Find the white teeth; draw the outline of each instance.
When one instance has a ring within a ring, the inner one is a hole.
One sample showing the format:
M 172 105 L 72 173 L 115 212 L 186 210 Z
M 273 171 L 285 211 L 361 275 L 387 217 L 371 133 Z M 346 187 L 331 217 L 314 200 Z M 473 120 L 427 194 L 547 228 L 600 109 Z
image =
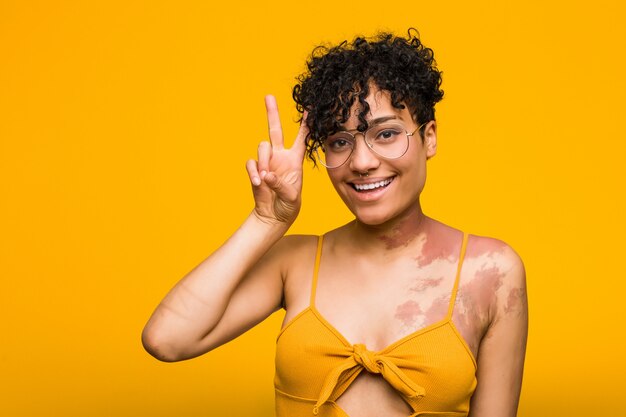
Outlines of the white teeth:
M 382 187 L 387 185 L 392 182 L 393 178 L 390 178 L 385 180 L 373 183 L 367 184 L 354 184 L 354 187 L 359 191 L 370 190 Z

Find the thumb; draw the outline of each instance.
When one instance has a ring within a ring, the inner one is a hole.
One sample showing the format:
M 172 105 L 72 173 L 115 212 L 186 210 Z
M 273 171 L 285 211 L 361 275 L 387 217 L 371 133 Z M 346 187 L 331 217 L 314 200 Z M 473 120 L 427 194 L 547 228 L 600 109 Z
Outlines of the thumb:
M 282 181 L 276 174 L 272 172 L 269 172 L 264 176 L 263 180 L 272 190 L 278 193 L 279 193 L 283 186 L 283 182 Z
M 263 181 L 277 194 L 278 198 L 284 201 L 292 201 L 297 199 L 297 191 L 291 187 L 290 187 L 288 182 L 284 178 L 277 176 L 274 172 L 270 172 L 265 175 Z

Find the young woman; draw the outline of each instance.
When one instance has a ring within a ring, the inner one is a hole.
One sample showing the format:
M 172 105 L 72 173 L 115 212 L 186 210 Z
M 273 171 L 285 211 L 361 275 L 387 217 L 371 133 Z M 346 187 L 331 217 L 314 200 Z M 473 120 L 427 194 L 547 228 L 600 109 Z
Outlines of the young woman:
M 180 281 L 161 302 L 143 330 L 143 344 L 158 360 L 177 361 L 201 355 L 236 337 L 282 307 L 287 311 L 277 345 L 275 388 L 277 417 L 329 416 L 370 417 L 442 416 L 515 417 L 521 385 L 527 330 L 527 310 L 524 267 L 512 248 L 497 239 L 470 235 L 424 215 L 419 198 L 425 183 L 427 160 L 436 154 L 438 136 L 433 107 L 442 97 L 441 78 L 430 49 L 424 47 L 412 30 L 406 39 L 383 33 L 374 39 L 358 38 L 331 48 L 319 47 L 314 51 L 292 94 L 303 117 L 300 129 L 291 148 L 285 147 L 275 98 L 266 97 L 270 141 L 258 144 L 258 159 L 246 162 L 256 206 L 238 230 L 218 249 Z M 301 199 L 302 167 L 304 155 L 325 166 L 331 182 L 356 219 L 321 236 L 284 235 L 299 213 Z

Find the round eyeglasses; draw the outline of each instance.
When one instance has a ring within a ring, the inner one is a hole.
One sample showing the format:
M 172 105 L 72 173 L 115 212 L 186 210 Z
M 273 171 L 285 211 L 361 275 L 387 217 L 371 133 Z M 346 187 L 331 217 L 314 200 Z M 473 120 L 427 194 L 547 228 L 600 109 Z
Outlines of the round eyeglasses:
M 395 122 L 386 122 L 372 126 L 364 132 L 358 132 L 354 134 L 347 131 L 340 131 L 326 138 L 316 150 L 316 154 L 320 162 L 327 168 L 337 168 L 343 165 L 350 157 L 356 147 L 356 134 L 362 134 L 365 142 L 369 149 L 378 155 L 386 159 L 396 159 L 402 157 L 407 151 L 409 147 L 409 137 L 413 136 L 417 131 L 428 123 L 424 123 L 418 126 L 414 131 L 409 133 L 402 124 Z

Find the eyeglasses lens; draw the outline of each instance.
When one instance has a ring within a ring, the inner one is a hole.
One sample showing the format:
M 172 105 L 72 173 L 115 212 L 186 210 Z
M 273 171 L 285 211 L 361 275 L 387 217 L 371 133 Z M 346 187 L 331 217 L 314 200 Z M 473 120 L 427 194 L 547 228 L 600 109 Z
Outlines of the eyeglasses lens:
M 362 134 L 357 132 L 357 137 L 349 132 L 338 132 L 325 139 L 322 146 L 317 150 L 317 154 L 322 164 L 328 168 L 335 168 L 341 166 L 349 159 L 357 144 L 356 145 L 358 135 L 363 135 L 366 143 L 373 152 L 382 157 L 388 159 L 395 159 L 404 155 L 408 149 L 409 143 L 409 135 L 403 125 L 396 123 L 385 123 L 373 126 Z

